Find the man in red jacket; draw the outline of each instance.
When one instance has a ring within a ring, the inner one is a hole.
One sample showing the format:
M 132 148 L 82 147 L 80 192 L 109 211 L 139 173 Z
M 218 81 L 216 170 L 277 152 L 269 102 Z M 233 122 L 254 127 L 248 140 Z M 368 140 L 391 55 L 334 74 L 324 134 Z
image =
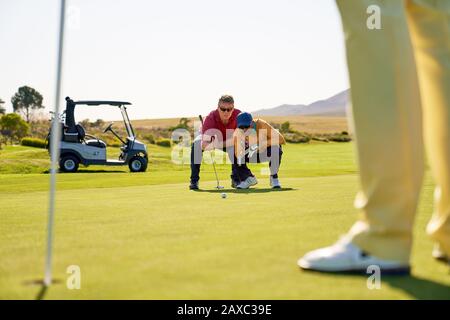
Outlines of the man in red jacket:
M 237 162 L 234 155 L 233 133 L 237 126 L 237 116 L 241 111 L 234 108 L 234 100 L 232 96 L 228 95 L 223 95 L 219 100 L 217 109 L 213 111 L 206 117 L 202 126 L 201 135 L 195 138 L 194 142 L 191 149 L 191 163 L 190 190 L 199 190 L 199 178 L 200 167 L 202 160 L 202 154 L 204 150 L 212 150 L 217 148 L 227 152 L 232 164 L 231 184 L 234 188 L 242 181 L 246 180 L 248 176 L 252 175 L 251 171 L 246 166 L 237 170 Z

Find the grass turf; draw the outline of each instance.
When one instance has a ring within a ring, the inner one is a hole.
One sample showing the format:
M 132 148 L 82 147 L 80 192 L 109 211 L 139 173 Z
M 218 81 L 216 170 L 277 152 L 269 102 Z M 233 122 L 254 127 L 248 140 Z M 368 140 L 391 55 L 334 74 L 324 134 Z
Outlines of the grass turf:
M 351 226 L 357 216 L 351 204 L 358 185 L 351 144 L 329 144 L 291 145 L 286 146 L 280 177 L 285 189 L 279 192 L 268 189 L 268 177 L 261 174 L 262 165 L 250 166 L 260 179 L 260 184 L 249 192 L 228 190 L 228 199 L 221 199 L 215 187 L 212 165 L 202 165 L 201 191 L 187 191 L 189 165 L 178 166 L 170 163 L 170 149 L 150 146 L 151 162 L 147 173 L 130 174 L 125 167 L 90 167 L 77 174 L 62 174 L 58 176 L 57 213 L 55 224 L 54 274 L 61 282 L 51 287 L 46 294 L 46 299 L 223 299 L 369 299 L 450 298 L 449 267 L 430 259 L 432 244 L 423 231 L 432 210 L 432 182 L 428 174 L 425 182 L 415 227 L 415 239 L 413 253 L 413 274 L 409 277 L 383 277 L 381 290 L 368 290 L 365 276 L 331 275 L 298 271 L 296 259 L 309 250 L 332 243 Z M 34 299 L 40 288 L 29 283 L 42 277 L 44 264 L 48 192 L 48 162 L 45 151 L 23 147 L 8 147 L 0 152 L 0 200 L 2 204 L 0 211 L 0 298 Z M 81 269 L 81 290 L 70 290 L 65 287 L 68 265 L 78 265 Z M 229 165 L 218 165 L 222 185 L 229 186 Z M 23 167 L 34 173 L 18 174 Z

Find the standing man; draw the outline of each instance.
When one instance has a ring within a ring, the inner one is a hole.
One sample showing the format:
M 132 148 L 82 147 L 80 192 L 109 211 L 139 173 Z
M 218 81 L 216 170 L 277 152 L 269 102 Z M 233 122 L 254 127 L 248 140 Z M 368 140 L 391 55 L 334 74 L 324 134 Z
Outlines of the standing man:
M 345 33 L 347 56 L 350 77 L 354 124 L 359 162 L 361 189 L 355 200 L 355 207 L 360 210 L 361 216 L 344 238 L 332 246 L 309 252 L 297 262 L 302 269 L 326 272 L 366 272 L 368 265 L 378 265 L 382 272 L 409 273 L 414 220 L 421 188 L 424 169 L 424 147 L 426 143 L 430 165 L 436 184 L 434 213 L 427 227 L 427 232 L 435 243 L 434 258 L 449 262 L 450 252 L 450 40 L 450 0 L 337 0 Z M 366 28 L 368 7 L 375 7 L 380 10 L 380 28 Z
M 238 115 L 237 120 L 237 128 L 234 135 L 235 152 L 239 169 L 246 168 L 246 163 L 254 163 L 269 162 L 270 176 L 270 186 L 275 189 L 281 188 L 278 177 L 278 173 L 281 162 L 281 158 L 283 153 L 281 145 L 286 143 L 284 137 L 274 128 L 268 123 L 261 119 L 254 119 L 250 113 L 244 112 Z M 246 189 L 258 183 L 256 177 L 250 175 L 237 186 L 237 189 Z
M 201 134 L 195 138 L 191 148 L 191 163 L 190 190 L 199 190 L 199 176 L 202 159 L 202 154 L 204 150 L 209 150 L 220 149 L 227 153 L 232 163 L 231 186 L 235 188 L 239 184 L 248 177 L 251 173 L 247 166 L 243 166 L 238 172 L 233 150 L 234 148 L 232 140 L 232 136 L 237 126 L 236 120 L 240 110 L 234 108 L 234 98 L 230 95 L 224 95 L 219 99 L 217 109 L 209 113 L 202 125 Z

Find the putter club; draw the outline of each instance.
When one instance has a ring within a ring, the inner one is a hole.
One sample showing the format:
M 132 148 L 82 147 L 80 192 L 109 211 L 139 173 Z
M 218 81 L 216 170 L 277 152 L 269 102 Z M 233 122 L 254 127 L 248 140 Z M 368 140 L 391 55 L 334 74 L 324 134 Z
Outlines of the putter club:
M 219 190 L 222 189 L 224 189 L 224 187 L 220 185 L 219 179 L 217 173 L 215 165 L 215 161 L 212 155 L 212 153 L 210 153 L 211 160 L 212 162 L 215 175 L 217 184 L 216 188 Z M 203 120 L 202 115 L 199 115 L 199 118 L 201 122 L 203 128 Z

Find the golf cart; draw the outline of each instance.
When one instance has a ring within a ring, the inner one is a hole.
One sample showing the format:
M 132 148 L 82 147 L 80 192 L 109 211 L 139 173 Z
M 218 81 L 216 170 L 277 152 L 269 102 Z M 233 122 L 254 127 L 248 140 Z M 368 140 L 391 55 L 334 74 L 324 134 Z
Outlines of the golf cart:
M 126 110 L 126 106 L 132 104 L 128 102 L 112 101 L 74 101 L 66 96 L 66 104 L 65 117 L 60 116 L 62 128 L 62 137 L 60 151 L 60 158 L 59 162 L 60 170 L 64 172 L 77 172 L 80 163 L 86 166 L 91 165 L 102 165 L 115 166 L 128 165 L 131 172 L 142 172 L 146 171 L 148 160 L 147 148 L 145 144 L 137 140 Z M 76 105 L 84 105 L 93 106 L 106 105 L 115 106 L 119 108 L 121 112 L 128 137 L 127 135 L 126 142 L 112 129 L 113 123 L 111 123 L 104 129 L 104 133 L 110 132 L 122 142 L 121 151 L 118 160 L 107 159 L 107 151 L 105 142 L 94 136 L 87 134 L 82 126 L 75 122 L 74 112 Z

